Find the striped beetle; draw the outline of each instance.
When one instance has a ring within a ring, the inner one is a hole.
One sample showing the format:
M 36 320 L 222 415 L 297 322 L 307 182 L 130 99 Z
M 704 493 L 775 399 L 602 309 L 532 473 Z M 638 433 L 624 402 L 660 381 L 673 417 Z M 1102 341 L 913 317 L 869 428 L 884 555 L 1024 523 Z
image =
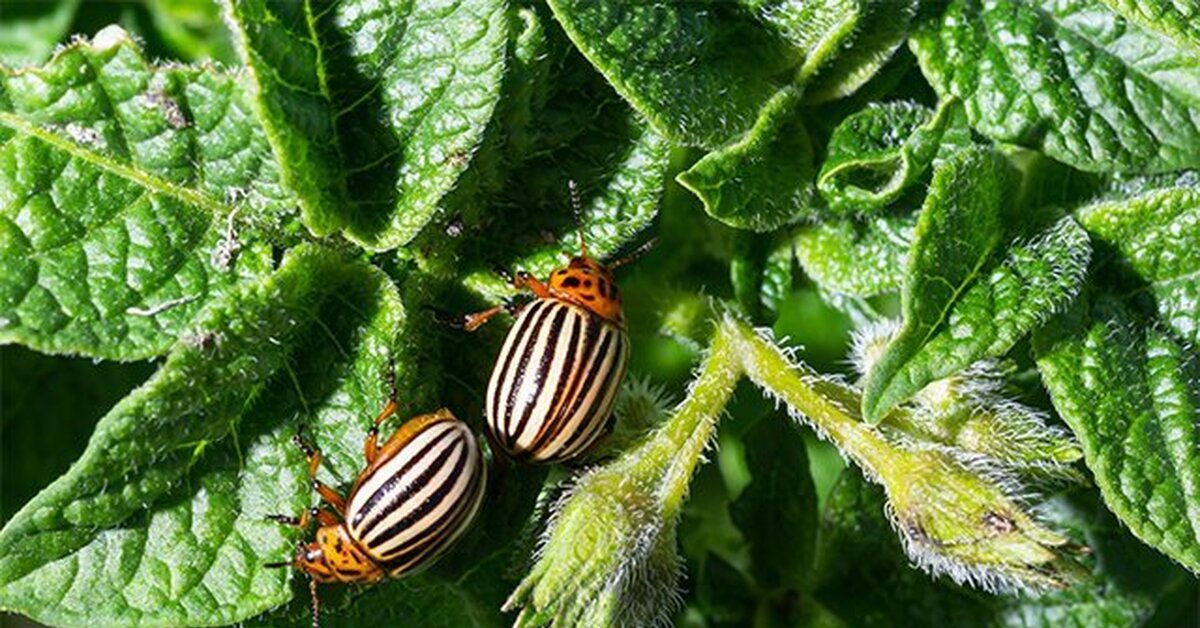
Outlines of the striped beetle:
M 268 519 L 305 528 L 313 518 L 321 524 L 312 543 L 300 543 L 292 560 L 267 564 L 268 567 L 293 567 L 309 575 L 313 606 L 313 626 L 318 626 L 319 611 L 316 584 L 330 582 L 376 582 L 385 577 L 400 577 L 429 565 L 450 548 L 478 515 L 486 487 L 486 472 L 481 448 L 470 428 L 445 408 L 409 419 L 381 447 L 377 446 L 379 426 L 397 411 L 394 393 L 368 432 L 363 448 L 367 464 L 355 482 L 347 499 L 315 477 L 321 462 L 321 453 L 297 434 L 293 440 L 307 455 L 309 477 L 316 492 L 333 510 L 312 508 L 299 517 L 271 514 Z
M 553 271 L 545 284 L 523 271 L 507 279 L 518 289 L 528 289 L 537 298 L 517 310 L 505 304 L 465 317 L 462 327 L 471 332 L 502 311 L 512 310 L 516 317 L 493 368 L 486 394 L 487 424 L 493 443 L 516 460 L 539 463 L 558 463 L 578 458 L 610 430 L 613 406 L 628 363 L 629 347 L 620 295 L 611 272 L 649 249 L 655 242 L 649 241 L 629 256 L 606 266 L 590 257 L 581 232 L 580 255 L 570 259 L 567 266 Z

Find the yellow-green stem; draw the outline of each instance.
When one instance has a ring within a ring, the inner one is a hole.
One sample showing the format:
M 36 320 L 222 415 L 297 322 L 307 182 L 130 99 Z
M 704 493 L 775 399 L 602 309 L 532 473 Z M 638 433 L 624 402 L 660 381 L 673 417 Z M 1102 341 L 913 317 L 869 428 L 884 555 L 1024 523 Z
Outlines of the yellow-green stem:
M 712 437 L 718 420 L 742 373 L 735 338 L 726 328 L 718 328 L 712 340 L 708 354 L 686 399 L 663 426 L 641 445 L 624 456 L 622 462 L 628 463 L 632 475 L 637 476 L 644 474 L 658 482 L 657 496 L 664 508 L 663 516 L 669 520 L 677 513 L 684 498 L 693 472 Z
M 822 432 L 845 454 L 850 457 L 869 474 L 877 476 L 894 457 L 895 448 L 884 440 L 878 431 L 860 419 L 858 394 L 848 386 L 828 379 L 803 364 L 794 364 L 772 343 L 760 336 L 746 324 L 731 317 L 726 317 L 719 329 L 726 335 L 736 339 L 744 371 L 753 382 L 779 398 L 795 411 L 807 418 L 814 428 Z

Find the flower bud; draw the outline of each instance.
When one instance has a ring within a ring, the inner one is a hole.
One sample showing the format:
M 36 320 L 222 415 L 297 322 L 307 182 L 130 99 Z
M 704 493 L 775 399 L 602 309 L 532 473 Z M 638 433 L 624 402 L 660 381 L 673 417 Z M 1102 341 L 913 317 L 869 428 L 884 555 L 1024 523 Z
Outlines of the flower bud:
M 1036 591 L 1052 588 L 1064 588 L 1087 574 L 1068 554 L 1081 551 L 1065 537 L 1048 529 L 1033 518 L 1013 495 L 1018 485 L 984 467 L 972 467 L 945 452 L 926 450 L 900 453 L 877 471 L 889 498 L 889 513 L 911 559 L 932 574 L 946 574 L 956 581 L 991 591 L 1015 589 Z
M 678 603 L 677 587 L 681 563 L 676 552 L 675 519 L 665 520 L 653 493 L 625 473 L 624 464 L 596 469 L 581 476 L 571 491 L 560 501 L 540 547 L 535 565 L 506 603 L 505 610 L 522 607 L 515 626 L 638 625 L 667 624 Z
M 935 395 L 892 411 L 878 427 L 865 423 L 859 413 L 859 389 L 843 382 L 819 377 L 809 368 L 790 359 L 767 338 L 741 326 L 738 333 L 746 353 L 744 367 L 750 378 L 787 405 L 796 418 L 811 424 L 864 471 L 864 475 L 884 488 L 892 521 L 912 561 L 933 574 L 948 574 L 953 580 L 989 590 L 1017 589 L 1034 591 L 1064 587 L 1086 574 L 1069 554 L 1080 550 L 1067 539 L 1036 521 L 1023 501 L 1024 489 L 1011 467 L 991 456 L 1006 444 L 995 441 L 996 449 L 987 453 L 967 451 L 960 440 L 961 428 L 975 417 L 973 411 L 959 414 L 937 404 L 946 401 L 933 387 L 921 393 Z M 885 332 L 861 337 L 856 344 L 857 363 L 867 368 L 887 336 Z M 927 408 L 923 415 L 914 408 Z

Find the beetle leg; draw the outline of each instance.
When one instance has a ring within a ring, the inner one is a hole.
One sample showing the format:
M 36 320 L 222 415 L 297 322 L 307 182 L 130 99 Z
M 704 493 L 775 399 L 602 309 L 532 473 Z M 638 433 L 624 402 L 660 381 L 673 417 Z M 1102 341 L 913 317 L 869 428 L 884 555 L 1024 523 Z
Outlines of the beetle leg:
M 315 517 L 318 522 L 321 526 L 335 526 L 341 523 L 338 517 L 332 512 L 328 510 L 320 508 L 312 508 L 309 512 L 310 516 Z
M 265 519 L 285 525 L 294 526 L 300 528 L 307 528 L 310 522 L 315 519 L 323 526 L 340 524 L 340 522 L 336 515 L 330 511 L 314 507 L 306 511 L 299 517 L 279 514 L 267 515 Z
M 273 521 L 280 524 L 297 527 L 304 527 L 305 522 L 303 517 L 298 517 L 290 515 L 278 514 L 270 514 L 265 516 L 265 520 Z
M 467 331 L 474 331 L 487 322 L 495 316 L 506 310 L 505 305 L 499 305 L 480 312 L 466 315 L 463 318 L 463 323 L 462 327 Z
M 317 588 L 317 583 L 316 579 L 310 576 L 309 581 L 309 586 L 312 603 L 312 622 L 313 628 L 319 628 L 320 624 L 320 606 Z
M 364 443 L 364 455 L 368 465 L 374 462 L 378 453 L 377 445 L 379 430 L 382 423 L 395 414 L 398 408 L 396 400 L 397 394 L 394 360 L 389 359 L 386 377 L 389 397 L 386 405 L 374 421 L 372 426 L 368 431 L 367 437 Z
M 345 500 L 336 490 L 320 481 L 316 477 L 322 458 L 320 451 L 305 441 L 301 434 L 297 433 L 292 439 L 302 450 L 308 459 L 308 473 L 313 487 L 322 499 L 328 503 L 338 512 L 343 512 L 345 508 Z
M 460 315 L 427 305 L 423 308 L 432 312 L 436 321 L 441 324 L 469 331 L 474 331 L 494 317 L 504 311 L 513 312 L 512 306 L 507 301 L 505 304 L 493 307 L 483 311 L 464 315 Z
M 394 396 L 387 403 L 375 420 L 372 426 L 368 431 L 367 437 L 364 444 L 364 454 L 368 465 L 374 462 L 378 454 L 378 450 L 377 446 L 379 430 L 381 424 L 396 413 L 397 409 L 397 405 Z
M 506 312 L 514 317 L 518 314 L 523 304 L 511 298 L 506 298 L 501 304 L 476 313 L 464 315 L 460 321 L 454 320 L 454 315 L 440 310 L 433 310 L 439 321 L 449 325 L 462 328 L 467 331 L 474 331 L 502 312 Z
M 312 481 L 312 485 L 322 499 L 338 512 L 345 512 L 345 500 L 335 489 L 314 478 Z
M 538 298 L 549 298 L 551 295 L 549 288 L 539 280 L 528 273 L 524 271 L 519 271 L 512 282 L 513 286 L 519 289 L 528 289 Z
M 517 271 L 515 275 L 509 272 L 506 268 L 497 265 L 493 267 L 493 270 L 502 276 L 507 283 L 520 290 L 527 289 L 534 293 L 539 298 L 547 298 L 550 294 L 549 289 L 541 282 L 525 271 Z
M 298 541 L 297 544 L 296 554 L 291 560 L 285 561 L 280 561 L 265 563 L 263 567 L 270 568 L 274 568 L 295 567 L 301 570 L 299 558 L 304 550 L 306 545 L 304 541 Z M 272 516 L 268 516 L 269 520 Z

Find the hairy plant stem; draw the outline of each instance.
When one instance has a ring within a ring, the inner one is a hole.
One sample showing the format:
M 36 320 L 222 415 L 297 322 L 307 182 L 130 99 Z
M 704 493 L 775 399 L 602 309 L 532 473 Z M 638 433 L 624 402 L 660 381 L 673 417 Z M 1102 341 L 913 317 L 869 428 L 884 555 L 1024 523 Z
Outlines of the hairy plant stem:
M 679 560 L 676 548 L 676 525 L 693 475 L 711 441 L 725 407 L 743 375 L 787 406 L 792 415 L 830 440 L 870 478 L 883 486 L 894 526 L 912 560 L 929 571 L 992 590 L 1008 587 L 1036 589 L 1063 586 L 1072 578 L 1067 566 L 1060 565 L 1059 550 L 1068 540 L 1039 525 L 1009 494 L 1007 488 L 938 448 L 908 448 L 890 440 L 884 431 L 861 420 L 859 391 L 791 359 L 771 341 L 734 316 L 726 315 L 716 324 L 706 356 L 684 400 L 657 429 L 615 459 L 580 473 L 568 495 L 557 505 L 534 567 L 505 604 L 508 609 L 522 608 L 516 625 L 666 625 L 678 603 Z
M 731 317 L 726 317 L 720 325 L 720 330 L 735 340 L 743 371 L 752 381 L 789 406 L 793 412 L 804 416 L 816 430 L 823 434 L 869 475 L 878 477 L 880 471 L 895 458 L 895 447 L 884 440 L 880 432 L 860 419 L 858 394 L 850 387 L 824 377 L 805 365 L 794 363 L 783 354 L 776 345 L 762 337 L 746 324 Z
M 648 440 L 630 454 L 630 460 L 669 460 L 661 475 L 658 498 L 665 508 L 663 515 L 669 519 L 677 513 L 686 495 L 691 476 L 712 436 L 721 415 L 742 373 L 736 337 L 726 325 L 717 328 L 707 356 L 686 398 L 666 424 Z

